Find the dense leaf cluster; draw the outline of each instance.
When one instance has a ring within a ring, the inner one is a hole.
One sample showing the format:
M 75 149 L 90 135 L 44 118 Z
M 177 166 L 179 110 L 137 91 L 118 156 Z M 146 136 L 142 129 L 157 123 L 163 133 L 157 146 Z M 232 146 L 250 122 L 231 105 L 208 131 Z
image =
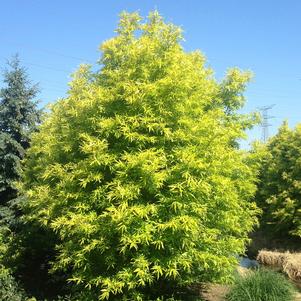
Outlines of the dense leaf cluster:
M 199 281 L 228 281 L 237 262 L 236 254 L 243 253 L 248 239 L 247 235 L 255 223 L 257 210 L 251 200 L 255 190 L 253 169 L 246 164 L 246 155 L 236 147 L 238 139 L 244 137 L 244 129 L 252 125 L 255 118 L 237 113 L 245 101 L 242 94 L 250 75 L 231 68 L 223 81 L 219 82 L 214 79 L 212 69 L 205 67 L 205 57 L 199 52 L 186 53 L 180 43 L 182 38 L 180 29 L 174 25 L 165 23 L 155 11 L 144 22 L 138 14 L 123 14 L 115 37 L 102 44 L 101 70 L 94 72 L 87 66 L 82 66 L 74 76 L 67 97 L 53 105 L 49 114 L 34 137 L 26 161 L 23 189 L 29 200 L 26 207 L 28 220 L 35 221 L 58 235 L 57 257 L 52 266 L 52 270 L 63 270 L 70 274 L 70 280 L 82 288 L 83 296 L 88 300 L 101 299 L 145 300 L 149 288 L 155 286 L 164 289 L 166 282 L 186 285 Z
M 290 234 L 293 235 L 301 236 L 301 126 L 297 125 L 295 129 L 290 129 L 286 121 L 281 127 L 276 135 L 270 139 L 266 147 L 266 154 L 261 165 L 260 181 L 258 186 L 257 199 L 258 204 L 263 210 L 262 223 L 264 227 L 271 225 L 275 233 L 286 235 Z

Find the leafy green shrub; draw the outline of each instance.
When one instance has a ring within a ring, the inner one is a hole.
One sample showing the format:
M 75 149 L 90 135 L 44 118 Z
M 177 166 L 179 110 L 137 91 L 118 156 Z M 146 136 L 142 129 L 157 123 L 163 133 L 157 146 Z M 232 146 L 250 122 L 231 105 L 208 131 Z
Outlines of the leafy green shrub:
M 244 137 L 244 130 L 255 122 L 254 115 L 241 115 L 237 112 L 244 104 L 243 91 L 251 75 L 232 68 L 223 81 L 219 82 L 214 79 L 212 70 L 205 66 L 205 58 L 198 52 L 186 53 L 180 45 L 181 30 L 173 25 L 164 23 L 156 11 L 144 23 L 138 14 L 122 14 L 116 37 L 102 44 L 101 70 L 94 72 L 85 65 L 75 74 L 67 97 L 53 105 L 50 113 L 34 136 L 27 156 L 23 190 L 28 195 L 28 202 L 24 208 L 27 213 L 27 219 L 36 222 L 58 235 L 57 256 L 52 265 L 52 270 L 60 270 L 71 274 L 70 280 L 77 284 L 85 297 L 91 295 L 90 300 L 97 299 L 147 300 L 154 287 L 160 288 L 159 297 L 172 286 L 183 286 L 200 281 L 228 281 L 237 262 L 236 254 L 243 253 L 248 239 L 248 233 L 256 222 L 257 208 L 251 200 L 255 191 L 253 168 L 246 164 L 246 154 L 237 149 L 237 139 Z
M 287 234 L 301 236 L 301 124 L 296 126 L 294 130 L 290 130 L 286 121 L 281 127 L 276 135 L 269 140 L 266 146 L 266 155 L 262 163 L 258 188 L 256 199 L 259 207 L 263 208 L 262 226 L 267 227 L 277 234 L 287 236 Z
M 9 274 L 8 273 L 4 273 L 0 271 L 0 301 L 23 301 L 27 300 L 25 296 L 25 294 L 13 277 Z
M 248 275 L 244 278 L 237 278 L 236 282 L 228 294 L 226 298 L 229 301 L 294 301 L 294 289 L 290 282 L 282 275 L 278 273 L 264 269 L 259 269 Z
M 24 290 L 20 287 L 18 283 L 11 274 L 11 270 L 7 266 L 7 260 L 9 245 L 12 239 L 12 235 L 10 230 L 5 226 L 0 224 L 0 301 L 23 301 L 27 300 Z
M 5 226 L 0 224 L 0 274 L 1 272 L 1 271 L 5 270 L 4 259 L 5 259 L 5 255 L 7 251 L 9 239 L 10 233 L 9 229 Z

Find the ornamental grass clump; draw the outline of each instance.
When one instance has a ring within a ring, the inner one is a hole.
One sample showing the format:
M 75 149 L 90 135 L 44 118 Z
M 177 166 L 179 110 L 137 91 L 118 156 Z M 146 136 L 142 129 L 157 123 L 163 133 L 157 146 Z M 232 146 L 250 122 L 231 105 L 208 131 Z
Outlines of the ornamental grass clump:
M 291 283 L 282 275 L 278 273 L 264 269 L 260 269 L 242 278 L 238 278 L 228 294 L 227 293 L 226 300 L 229 301 L 294 301 L 295 290 Z
M 145 21 L 137 14 L 122 13 L 116 36 L 101 45 L 102 53 L 99 70 L 94 72 L 89 66 L 82 66 L 74 76 L 67 97 L 54 104 L 32 141 L 25 163 L 23 189 L 28 199 L 24 207 L 27 220 L 40 224 L 57 235 L 57 256 L 52 265 L 52 271 L 60 270 L 70 274 L 69 280 L 77 285 L 85 296 L 92 295 L 101 300 L 145 300 L 157 287 L 159 297 L 172 287 L 184 287 L 199 281 L 228 281 L 237 262 L 236 255 L 244 252 L 248 236 L 256 221 L 257 210 L 252 200 L 255 190 L 255 174 L 246 154 L 237 147 L 237 140 L 245 136 L 244 130 L 253 125 L 256 118 L 252 115 L 242 115 L 238 112 L 244 104 L 243 92 L 250 77 L 250 73 L 231 68 L 222 82 L 216 80 L 211 69 L 207 67 L 204 56 L 198 51 L 186 53 L 181 45 L 182 33 L 178 27 L 165 23 L 157 12 L 152 12 Z

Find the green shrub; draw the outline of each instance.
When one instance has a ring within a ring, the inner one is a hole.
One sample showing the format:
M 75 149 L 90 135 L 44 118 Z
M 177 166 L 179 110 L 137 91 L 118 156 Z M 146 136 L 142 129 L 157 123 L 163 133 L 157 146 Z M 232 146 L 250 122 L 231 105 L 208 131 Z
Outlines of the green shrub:
M 263 269 L 259 269 L 251 273 L 244 278 L 237 278 L 236 282 L 230 291 L 225 300 L 232 301 L 294 301 L 294 289 L 290 282 L 282 275 L 278 273 L 271 271 Z
M 223 81 L 219 83 L 213 76 L 213 71 L 205 66 L 205 57 L 199 52 L 186 53 L 180 45 L 181 30 L 174 25 L 165 23 L 155 11 L 144 23 L 138 14 L 123 14 L 115 37 L 102 44 L 101 70 L 94 72 L 85 65 L 75 74 L 67 97 L 53 105 L 50 113 L 32 140 L 32 145 L 26 158 L 23 189 L 29 198 L 25 208 L 28 220 L 32 220 L 57 234 L 57 256 L 52 265 L 53 270 L 60 270 L 71 274 L 70 278 L 87 297 L 90 293 L 95 299 L 146 300 L 155 287 L 160 288 L 155 299 L 164 293 L 174 283 L 177 288 L 199 281 L 228 281 L 237 262 L 235 254 L 243 253 L 248 239 L 248 233 L 256 222 L 257 207 L 251 201 L 255 190 L 253 169 L 246 164 L 246 153 L 237 149 L 237 140 L 245 135 L 243 131 L 254 123 L 253 115 L 240 115 L 238 111 L 244 104 L 243 91 L 251 75 L 232 68 Z
M 17 282 L 15 280 L 10 274 L 6 273 L 1 273 L 1 270 L 0 272 L 0 301 L 23 301 L 27 300 L 24 292 L 19 286 Z

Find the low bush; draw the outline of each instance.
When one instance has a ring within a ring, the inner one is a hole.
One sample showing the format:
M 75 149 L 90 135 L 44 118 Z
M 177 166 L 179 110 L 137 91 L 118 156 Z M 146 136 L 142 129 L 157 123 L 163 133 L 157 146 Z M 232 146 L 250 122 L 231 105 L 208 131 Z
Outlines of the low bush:
M 19 301 L 28 300 L 25 296 L 25 294 L 22 289 L 19 288 L 18 284 L 15 280 L 10 274 L 6 273 L 1 273 L 1 270 L 0 272 L 0 301 Z
M 282 275 L 278 273 L 263 269 L 261 269 L 250 274 L 244 278 L 237 278 L 235 283 L 226 297 L 226 301 L 294 301 L 294 289 L 291 283 Z
M 10 269 L 4 264 L 5 258 L 7 254 L 8 244 L 11 238 L 9 229 L 0 223 L 0 301 L 20 301 L 25 300 L 24 292 L 20 289 L 18 284 L 10 273 Z M 0 221 L 3 222 L 1 219 L 0 217 Z M 0 210 L 1 212 L 1 207 Z

